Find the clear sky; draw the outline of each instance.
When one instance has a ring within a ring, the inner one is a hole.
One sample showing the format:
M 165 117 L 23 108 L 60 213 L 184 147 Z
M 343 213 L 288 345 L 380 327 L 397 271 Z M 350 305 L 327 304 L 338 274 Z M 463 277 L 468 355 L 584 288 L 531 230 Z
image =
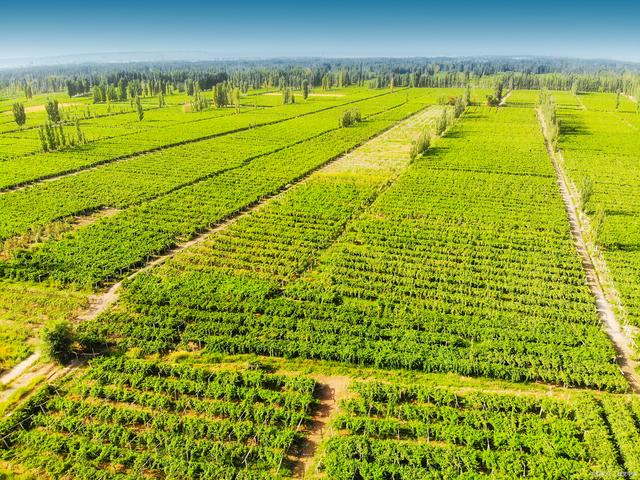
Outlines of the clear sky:
M 548 55 L 640 61 L 640 0 L 609 0 L 605 2 L 550 0 L 497 2 L 491 0 L 423 1 L 333 0 L 307 1 L 251 0 L 239 1 L 163 0 L 55 1 L 32 0 L 25 2 L 1 1 L 0 59 L 27 58 L 110 52 L 204 51 L 212 57 L 325 56 L 329 57 L 382 56 Z

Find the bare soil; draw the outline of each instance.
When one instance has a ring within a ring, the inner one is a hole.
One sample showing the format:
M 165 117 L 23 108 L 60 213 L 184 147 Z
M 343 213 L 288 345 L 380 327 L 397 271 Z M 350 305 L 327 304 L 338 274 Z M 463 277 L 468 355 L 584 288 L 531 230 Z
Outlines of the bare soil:
M 317 382 L 318 396 L 319 403 L 313 415 L 311 426 L 305 433 L 306 434 L 300 455 L 297 459 L 294 471 L 294 478 L 303 479 L 309 474 L 309 468 L 312 464 L 319 446 L 329 434 L 329 423 L 338 410 L 339 402 L 346 397 L 351 379 L 345 376 L 314 376 Z
M 46 108 L 44 104 L 40 105 L 38 105 L 29 107 L 25 107 L 25 113 L 29 113 L 44 112 Z M 83 103 L 73 102 L 69 102 L 65 103 L 59 103 L 59 107 L 77 106 L 81 106 L 84 105 Z

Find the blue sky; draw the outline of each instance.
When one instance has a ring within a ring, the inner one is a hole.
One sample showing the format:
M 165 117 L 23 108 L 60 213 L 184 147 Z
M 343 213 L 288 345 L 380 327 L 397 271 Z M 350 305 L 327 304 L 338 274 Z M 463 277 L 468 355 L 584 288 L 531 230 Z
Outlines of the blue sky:
M 376 1 L 274 1 L 215 2 L 158 0 L 151 2 L 113 0 L 104 2 L 32 0 L 28 2 L 6 2 L 1 8 L 0 59 L 27 58 L 109 52 L 180 51 L 205 52 L 214 57 L 337 56 L 417 56 L 514 55 L 523 54 L 615 59 L 640 61 L 640 0 L 611 0 L 607 2 L 575 1 L 497 2 L 493 1 Z

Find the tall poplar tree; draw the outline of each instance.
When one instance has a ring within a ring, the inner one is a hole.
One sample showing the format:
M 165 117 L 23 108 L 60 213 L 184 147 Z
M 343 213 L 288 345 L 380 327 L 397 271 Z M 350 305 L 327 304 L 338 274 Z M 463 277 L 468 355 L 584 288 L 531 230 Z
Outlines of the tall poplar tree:
M 144 111 L 142 105 L 140 96 L 136 96 L 135 104 L 139 121 L 142 121 L 144 118 Z
M 26 115 L 24 107 L 25 106 L 21 103 L 18 102 L 13 104 L 13 113 L 14 119 L 16 123 L 19 127 L 22 127 L 26 122 Z
M 61 116 L 57 99 L 52 99 L 54 100 L 49 100 L 45 106 L 46 111 L 50 122 L 57 125 L 61 120 Z

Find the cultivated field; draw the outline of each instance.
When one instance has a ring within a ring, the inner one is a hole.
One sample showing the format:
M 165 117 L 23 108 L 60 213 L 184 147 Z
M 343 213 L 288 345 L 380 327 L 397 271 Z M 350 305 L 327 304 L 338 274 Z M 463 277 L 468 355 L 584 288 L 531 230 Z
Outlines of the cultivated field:
M 640 475 L 640 388 L 634 342 L 640 322 L 640 117 L 634 98 L 608 93 L 508 89 L 487 102 L 494 89 L 393 86 L 382 88 L 359 86 L 313 89 L 306 99 L 300 90 L 245 89 L 232 105 L 202 108 L 186 92 L 140 95 L 143 120 L 133 101 L 94 102 L 88 97 L 38 93 L 24 103 L 27 123 L 17 127 L 11 112 L 18 94 L 0 98 L 0 478 L 152 479 L 157 478 L 362 480 L 449 478 L 632 478 Z M 84 135 L 87 141 L 43 152 L 41 137 L 48 120 L 44 105 L 55 97 L 63 114 L 57 135 Z M 66 339 L 37 340 L 57 323 L 71 337 Z M 67 349 L 51 352 L 51 341 Z

